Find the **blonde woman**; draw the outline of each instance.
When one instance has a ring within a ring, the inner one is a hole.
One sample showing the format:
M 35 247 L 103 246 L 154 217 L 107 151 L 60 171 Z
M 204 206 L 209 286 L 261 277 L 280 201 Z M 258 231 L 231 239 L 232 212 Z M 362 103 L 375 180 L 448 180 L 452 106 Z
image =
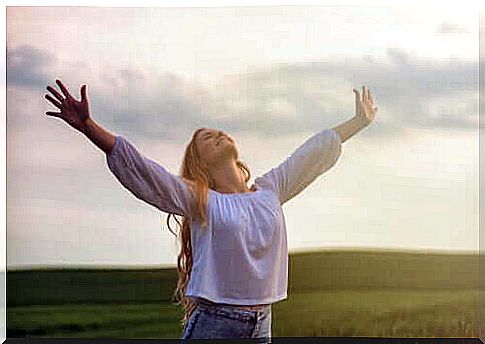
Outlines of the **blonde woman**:
M 285 221 L 282 205 L 298 194 L 318 177 L 335 165 L 341 153 L 341 144 L 373 121 L 377 108 L 367 87 L 363 86 L 362 95 L 354 88 L 356 112 L 354 117 L 333 128 L 319 131 L 309 138 L 276 167 L 256 178 L 251 188 L 247 184 L 251 175 L 248 167 L 240 159 L 235 140 L 225 132 L 212 128 L 197 128 L 186 147 L 179 175 L 174 175 L 156 162 L 144 156 L 124 137 L 111 134 L 91 118 L 85 84 L 81 88 L 81 101 L 74 99 L 60 80 L 55 80 L 62 93 L 48 85 L 46 98 L 61 111 L 45 114 L 60 118 L 84 134 L 105 153 L 108 167 L 122 185 L 136 197 L 168 214 L 167 223 L 170 229 L 169 218 L 173 215 L 179 225 L 181 250 L 177 262 L 179 277 L 175 295 L 184 308 L 182 339 L 197 338 L 260 338 L 261 342 L 271 342 L 271 304 L 287 298 L 288 253 Z M 182 223 L 177 219 L 175 215 L 182 216 Z

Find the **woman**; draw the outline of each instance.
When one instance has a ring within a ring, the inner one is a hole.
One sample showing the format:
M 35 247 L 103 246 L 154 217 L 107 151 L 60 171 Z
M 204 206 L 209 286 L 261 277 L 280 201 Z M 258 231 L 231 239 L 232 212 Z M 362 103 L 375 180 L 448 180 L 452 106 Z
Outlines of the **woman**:
M 64 97 L 51 86 L 46 87 L 56 99 L 47 93 L 46 97 L 62 112 L 45 112 L 50 116 L 61 118 L 74 128 L 82 132 L 97 146 L 106 153 L 108 167 L 116 177 L 134 196 L 163 211 L 173 216 L 183 216 L 181 227 L 181 250 L 177 262 L 179 278 L 175 294 L 185 310 L 182 339 L 197 338 L 233 338 L 244 337 L 259 338 L 264 342 L 271 341 L 271 304 L 287 298 L 287 263 L 288 255 L 285 220 L 281 206 L 295 196 L 336 163 L 341 153 L 341 144 L 373 121 L 377 108 L 367 87 L 363 86 L 362 98 L 355 88 L 356 113 L 353 118 L 331 129 L 325 129 L 313 135 L 280 164 L 256 179 L 250 188 L 247 184 L 251 176 L 248 168 L 239 158 L 235 140 L 219 129 L 201 128 L 196 130 L 186 148 L 179 176 L 172 174 L 163 167 L 143 155 L 124 137 L 111 134 L 91 118 L 85 84 L 81 88 L 81 101 L 74 100 L 60 80 L 56 81 Z

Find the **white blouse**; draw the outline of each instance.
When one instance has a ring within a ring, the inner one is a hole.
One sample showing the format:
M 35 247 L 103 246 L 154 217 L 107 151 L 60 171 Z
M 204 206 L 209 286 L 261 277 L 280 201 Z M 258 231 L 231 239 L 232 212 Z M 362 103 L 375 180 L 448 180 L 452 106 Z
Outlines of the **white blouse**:
M 214 302 L 241 305 L 249 305 L 273 303 L 287 298 L 288 260 L 287 234 L 282 205 L 298 194 L 319 176 L 334 166 L 341 153 L 341 139 L 337 132 L 332 129 L 325 129 L 310 137 L 279 165 L 255 179 L 254 184 L 256 191 L 247 193 L 219 193 L 209 188 L 207 209 L 208 227 L 201 227 L 197 220 L 193 220 L 190 225 L 193 262 L 192 269 L 186 293 L 186 297 L 202 297 Z M 107 154 L 107 163 L 109 168 L 122 185 L 138 198 L 162 211 L 183 215 L 189 214 L 190 202 L 195 201 L 188 185 L 183 179 L 138 152 L 136 148 L 122 136 L 116 136 L 116 142 L 112 151 Z

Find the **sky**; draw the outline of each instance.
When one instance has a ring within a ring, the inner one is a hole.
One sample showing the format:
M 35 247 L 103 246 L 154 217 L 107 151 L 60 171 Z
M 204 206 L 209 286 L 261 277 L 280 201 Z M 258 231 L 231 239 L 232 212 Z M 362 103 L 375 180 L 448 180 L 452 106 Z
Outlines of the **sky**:
M 92 118 L 111 133 L 124 136 L 147 156 L 177 175 L 183 153 L 193 131 L 201 126 L 225 129 L 236 141 L 241 159 L 249 165 L 253 179 L 281 162 L 312 134 L 350 119 L 355 114 L 353 89 L 367 84 L 379 108 L 374 122 L 344 143 L 337 164 L 284 206 L 290 252 L 318 248 L 384 248 L 436 251 L 478 251 L 478 116 L 479 16 L 474 7 L 375 6 L 276 5 L 264 6 L 111 8 L 107 7 L 47 7 L 11 6 L 6 8 L 6 86 L 7 268 L 47 265 L 175 266 L 180 245 L 166 226 L 166 214 L 130 195 L 108 170 L 105 154 L 90 141 L 61 120 L 44 114 L 58 109 L 44 98 L 48 84 L 58 89 L 54 79 L 60 78 L 76 98 L 80 99 L 80 86 L 86 83 Z

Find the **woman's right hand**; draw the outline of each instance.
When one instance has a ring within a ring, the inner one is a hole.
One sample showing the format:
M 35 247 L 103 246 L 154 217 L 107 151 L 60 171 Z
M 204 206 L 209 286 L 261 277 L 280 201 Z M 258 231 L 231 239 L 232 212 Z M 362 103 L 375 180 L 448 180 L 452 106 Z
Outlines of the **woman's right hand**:
M 47 90 L 51 92 L 56 99 L 53 98 L 50 94 L 46 94 L 45 97 L 62 112 L 54 112 L 48 111 L 45 115 L 61 118 L 71 126 L 80 131 L 84 131 L 86 126 L 86 122 L 90 117 L 89 104 L 86 93 L 86 85 L 81 86 L 81 101 L 78 101 L 71 96 L 66 88 L 58 78 L 56 82 L 65 97 L 64 99 L 51 85 L 47 86 Z

